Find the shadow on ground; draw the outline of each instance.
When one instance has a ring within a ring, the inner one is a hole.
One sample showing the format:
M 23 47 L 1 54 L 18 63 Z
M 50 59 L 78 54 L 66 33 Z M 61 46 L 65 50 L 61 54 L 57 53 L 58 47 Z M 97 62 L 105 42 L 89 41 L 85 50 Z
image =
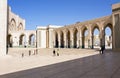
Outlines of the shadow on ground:
M 8 74 L 2 75 L 1 74 L 0 78 L 112 78 L 113 74 L 117 69 L 118 71 L 118 68 L 115 69 L 111 66 L 113 66 L 111 62 L 112 58 L 114 63 L 114 64 L 118 64 L 115 60 L 119 58 L 117 58 L 115 59 L 116 56 L 112 53 L 103 53 L 105 54 L 100 54 L 86 57 L 73 60 L 64 62 L 51 65 L 40 67 L 32 69 L 16 72 Z M 104 69 L 104 67 L 106 67 L 109 69 Z M 110 71 L 109 67 L 110 69 L 111 67 L 111 73 Z M 107 74 L 105 73 L 106 71 L 107 73 Z M 120 66 L 120 63 L 119 64 Z M 107 66 L 108 65 L 110 66 Z M 103 73 L 100 73 L 101 72 Z

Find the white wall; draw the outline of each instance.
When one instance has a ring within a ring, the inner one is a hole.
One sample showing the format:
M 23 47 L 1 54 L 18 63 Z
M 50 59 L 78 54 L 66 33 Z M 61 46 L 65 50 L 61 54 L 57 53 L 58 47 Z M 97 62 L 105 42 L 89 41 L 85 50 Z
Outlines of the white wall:
M 6 50 L 7 52 L 6 48 L 7 50 L 6 46 L 6 42 L 7 30 L 7 0 L 0 0 L 0 34 L 1 32 L 0 37 L 1 35 L 0 42 L 0 56 L 2 56 L 6 55 Z
M 46 30 L 41 30 L 41 48 L 46 48 Z

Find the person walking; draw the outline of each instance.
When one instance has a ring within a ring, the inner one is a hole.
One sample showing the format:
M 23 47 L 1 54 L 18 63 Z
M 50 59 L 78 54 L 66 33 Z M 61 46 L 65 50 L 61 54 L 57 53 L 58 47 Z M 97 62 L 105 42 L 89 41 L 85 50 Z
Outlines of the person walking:
M 103 54 L 104 48 L 105 47 L 101 46 L 101 54 Z
M 57 56 L 59 56 L 59 49 L 57 49 Z
M 102 51 L 104 51 L 104 47 L 102 45 L 100 48 L 100 54 L 101 54 L 105 53 Z
M 31 51 L 29 49 L 29 57 L 31 55 Z
M 53 52 L 53 56 L 57 55 L 56 54 L 54 49 Z

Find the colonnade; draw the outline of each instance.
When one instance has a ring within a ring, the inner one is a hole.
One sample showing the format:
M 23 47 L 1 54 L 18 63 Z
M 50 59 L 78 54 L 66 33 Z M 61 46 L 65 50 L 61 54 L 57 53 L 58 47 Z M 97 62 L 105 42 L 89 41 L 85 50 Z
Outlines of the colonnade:
M 97 19 L 97 21 L 93 20 L 91 23 L 91 20 L 88 24 L 88 22 L 84 22 L 83 24 L 79 23 L 72 25 L 67 26 L 60 28 L 54 30 L 54 47 L 57 48 L 94 48 L 94 39 L 95 35 L 94 34 L 94 30 L 97 29 L 99 30 L 99 36 L 98 34 L 99 39 L 100 43 L 99 41 L 99 46 L 103 46 L 105 49 L 105 31 L 106 27 L 109 27 L 111 30 L 111 37 L 112 35 L 113 26 L 110 19 L 110 21 L 107 21 L 112 17 L 110 16 L 106 16 L 108 17 L 103 17 L 103 18 L 102 22 L 100 17 L 100 19 Z M 87 36 L 86 33 L 84 32 L 88 31 L 88 32 Z
M 8 43 L 7 46 L 10 47 L 15 47 L 13 46 L 19 47 L 17 46 L 26 47 L 35 47 L 36 45 L 36 36 L 37 35 L 33 34 L 28 35 L 22 34 L 18 36 L 14 36 L 10 34 L 9 34 L 7 38 Z

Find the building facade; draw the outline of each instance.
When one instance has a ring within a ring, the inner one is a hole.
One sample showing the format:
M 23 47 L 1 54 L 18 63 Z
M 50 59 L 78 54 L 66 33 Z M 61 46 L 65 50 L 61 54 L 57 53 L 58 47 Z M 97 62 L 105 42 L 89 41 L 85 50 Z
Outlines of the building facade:
M 10 47 L 21 47 L 19 48 L 24 47 L 36 47 L 36 30 L 25 30 L 25 19 L 23 19 L 19 16 L 15 14 L 12 12 L 10 6 L 8 9 L 8 28 L 7 32 L 8 30 L 7 41 L 7 46 Z
M 120 44 L 119 46 L 120 42 L 119 43 L 120 39 L 118 35 L 119 31 L 120 32 L 119 28 L 120 30 L 120 3 L 116 3 L 118 4 L 113 4 L 112 7 L 112 14 L 108 16 L 103 17 L 91 20 L 83 22 L 79 22 L 71 25 L 67 25 L 63 27 L 55 29 L 54 29 L 53 33 L 54 31 L 54 47 L 59 48 L 86 48 L 86 44 L 87 46 L 87 48 L 91 48 L 93 49 L 95 45 L 94 46 L 95 39 L 94 30 L 97 29 L 99 30 L 98 41 L 99 41 L 99 45 L 105 48 L 106 43 L 105 39 L 106 40 L 105 30 L 108 26 L 111 30 L 111 34 L 110 38 L 108 42 L 111 43 L 112 41 L 112 49 L 115 50 L 119 51 L 120 49 Z M 88 32 L 87 38 L 85 35 L 85 31 L 89 31 Z
M 95 48 L 95 45 L 104 46 L 102 47 L 106 48 L 105 45 L 109 44 L 107 43 L 112 43 L 112 49 L 118 51 L 120 51 L 120 36 L 118 36 L 120 31 L 120 3 L 114 4 L 112 6 L 112 14 L 108 16 L 106 16 L 99 18 L 83 22 L 78 22 L 74 24 L 69 25 L 61 26 L 48 25 L 47 27 L 43 26 L 38 26 L 36 30 L 25 30 L 25 19 L 23 19 L 17 15 L 12 12 L 10 7 L 8 7 L 7 2 L 7 0 L 0 0 L 0 13 L 1 11 L 0 18 L 0 29 L 1 29 L 0 33 L 4 33 L 0 36 L 4 37 L 0 39 L 0 55 L 6 55 L 7 51 L 7 48 L 17 47 L 22 48 L 32 47 L 40 49 L 38 48 L 91 48 L 91 49 Z M 105 29 L 107 28 L 108 26 L 111 30 L 111 34 L 110 37 L 106 37 Z M 94 30 L 97 29 L 98 29 L 99 33 L 96 37 L 94 34 Z M 87 31 L 88 33 L 86 34 L 85 32 Z

